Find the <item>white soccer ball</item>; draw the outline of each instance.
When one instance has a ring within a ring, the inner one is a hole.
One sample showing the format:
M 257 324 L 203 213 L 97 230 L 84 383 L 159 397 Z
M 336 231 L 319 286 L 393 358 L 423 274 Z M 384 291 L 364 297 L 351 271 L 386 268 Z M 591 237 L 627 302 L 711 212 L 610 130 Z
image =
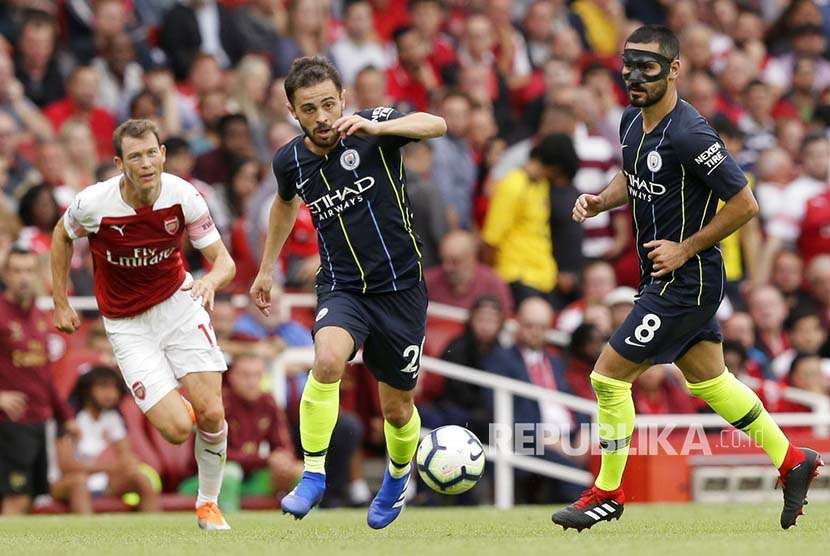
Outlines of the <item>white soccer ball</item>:
M 482 444 L 472 432 L 460 426 L 450 425 L 434 429 L 421 440 L 417 453 L 417 465 L 420 477 L 433 490 L 442 494 L 456 495 L 467 491 L 473 487 L 483 475 L 485 460 Z

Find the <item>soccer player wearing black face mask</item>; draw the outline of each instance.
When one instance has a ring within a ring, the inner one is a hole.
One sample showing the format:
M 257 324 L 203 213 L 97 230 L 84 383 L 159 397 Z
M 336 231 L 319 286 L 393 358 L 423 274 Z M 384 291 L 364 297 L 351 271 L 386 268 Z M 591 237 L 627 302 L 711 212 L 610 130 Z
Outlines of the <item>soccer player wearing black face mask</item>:
M 620 131 L 624 167 L 599 195 L 581 194 L 572 214 L 577 222 L 627 203 L 631 205 L 641 272 L 640 288 L 633 310 L 607 343 L 590 376 L 597 400 L 602 465 L 594 485 L 574 503 L 553 515 L 554 523 L 579 530 L 622 516 L 624 499 L 621 483 L 635 418 L 631 390 L 632 381 L 653 364 L 674 363 L 683 371 L 690 393 L 706 401 L 726 421 L 747 433 L 769 456 L 783 481 L 784 505 L 780 521 L 783 528 L 791 527 L 802 510 L 809 484 L 822 462 L 816 451 L 792 446 L 761 404 L 757 396 L 725 368 L 720 330 L 715 314 L 723 297 L 724 271 L 718 243 L 758 214 L 758 206 L 744 175 L 709 124 L 688 102 L 678 98 L 676 83 L 681 63 L 677 37 L 666 27 L 650 25 L 638 28 L 628 37 L 622 57 L 624 78 L 631 106 L 624 111 Z M 719 198 L 726 204 L 716 213 Z

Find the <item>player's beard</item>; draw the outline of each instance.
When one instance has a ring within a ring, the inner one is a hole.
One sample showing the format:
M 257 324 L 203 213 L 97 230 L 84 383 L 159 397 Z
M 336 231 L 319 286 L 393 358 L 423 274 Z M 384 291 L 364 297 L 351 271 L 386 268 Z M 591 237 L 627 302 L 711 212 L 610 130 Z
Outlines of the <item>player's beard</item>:
M 329 135 L 326 139 L 319 137 L 316 132 L 320 129 L 313 130 L 301 125 L 302 128 L 305 134 L 314 145 L 322 149 L 330 149 L 336 144 L 339 139 L 339 134 L 330 129 L 331 130 Z
M 668 81 L 664 79 L 650 84 L 639 84 L 635 86 L 637 91 L 645 94 L 636 98 L 631 96 L 632 86 L 628 86 L 629 100 L 633 106 L 642 108 L 652 106 L 661 100 L 667 91 Z

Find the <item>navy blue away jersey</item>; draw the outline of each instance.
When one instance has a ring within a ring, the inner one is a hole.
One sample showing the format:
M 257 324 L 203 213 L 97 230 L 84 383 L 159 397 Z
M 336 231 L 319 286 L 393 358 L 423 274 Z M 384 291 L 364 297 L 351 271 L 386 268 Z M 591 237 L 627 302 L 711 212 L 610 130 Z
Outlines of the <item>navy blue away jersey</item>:
M 310 210 L 318 235 L 321 259 L 321 269 L 317 276 L 317 292 L 342 290 L 363 293 L 381 293 L 408 289 L 418 284 L 422 278 L 420 241 L 411 224 L 412 216 L 405 188 L 405 174 L 400 150 L 410 139 L 398 136 L 353 136 L 341 139 L 333 150 L 325 156 L 314 154 L 304 144 L 304 135 L 300 135 L 279 150 L 273 158 L 273 168 L 278 184 L 278 195 L 288 202 L 298 194 Z M 380 121 L 402 117 L 401 113 L 391 108 L 379 108 L 357 112 L 365 118 Z
M 724 272 L 720 248 L 715 246 L 699 253 L 674 272 L 658 279 L 651 277 L 652 263 L 643 244 L 658 239 L 680 242 L 697 232 L 714 217 L 719 199 L 728 200 L 747 184 L 744 174 L 726 150 L 719 136 L 693 106 L 679 99 L 676 106 L 650 134 L 644 134 L 640 108 L 630 107 L 624 111 L 620 130 L 624 172 L 628 182 L 628 195 L 633 215 L 641 275 L 640 293 L 649 292 L 658 294 L 682 306 L 718 303 L 723 298 Z

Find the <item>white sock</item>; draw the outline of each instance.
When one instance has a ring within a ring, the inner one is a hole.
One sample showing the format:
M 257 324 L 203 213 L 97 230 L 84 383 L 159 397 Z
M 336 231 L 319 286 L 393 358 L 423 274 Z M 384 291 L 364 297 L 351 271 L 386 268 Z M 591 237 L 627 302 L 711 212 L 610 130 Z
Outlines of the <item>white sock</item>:
M 226 457 L 228 425 L 225 421 L 221 430 L 217 432 L 208 432 L 198 429 L 195 437 L 194 450 L 198 468 L 198 495 L 196 503 L 197 508 L 207 502 L 217 502 L 222 483 L 224 465 Z

